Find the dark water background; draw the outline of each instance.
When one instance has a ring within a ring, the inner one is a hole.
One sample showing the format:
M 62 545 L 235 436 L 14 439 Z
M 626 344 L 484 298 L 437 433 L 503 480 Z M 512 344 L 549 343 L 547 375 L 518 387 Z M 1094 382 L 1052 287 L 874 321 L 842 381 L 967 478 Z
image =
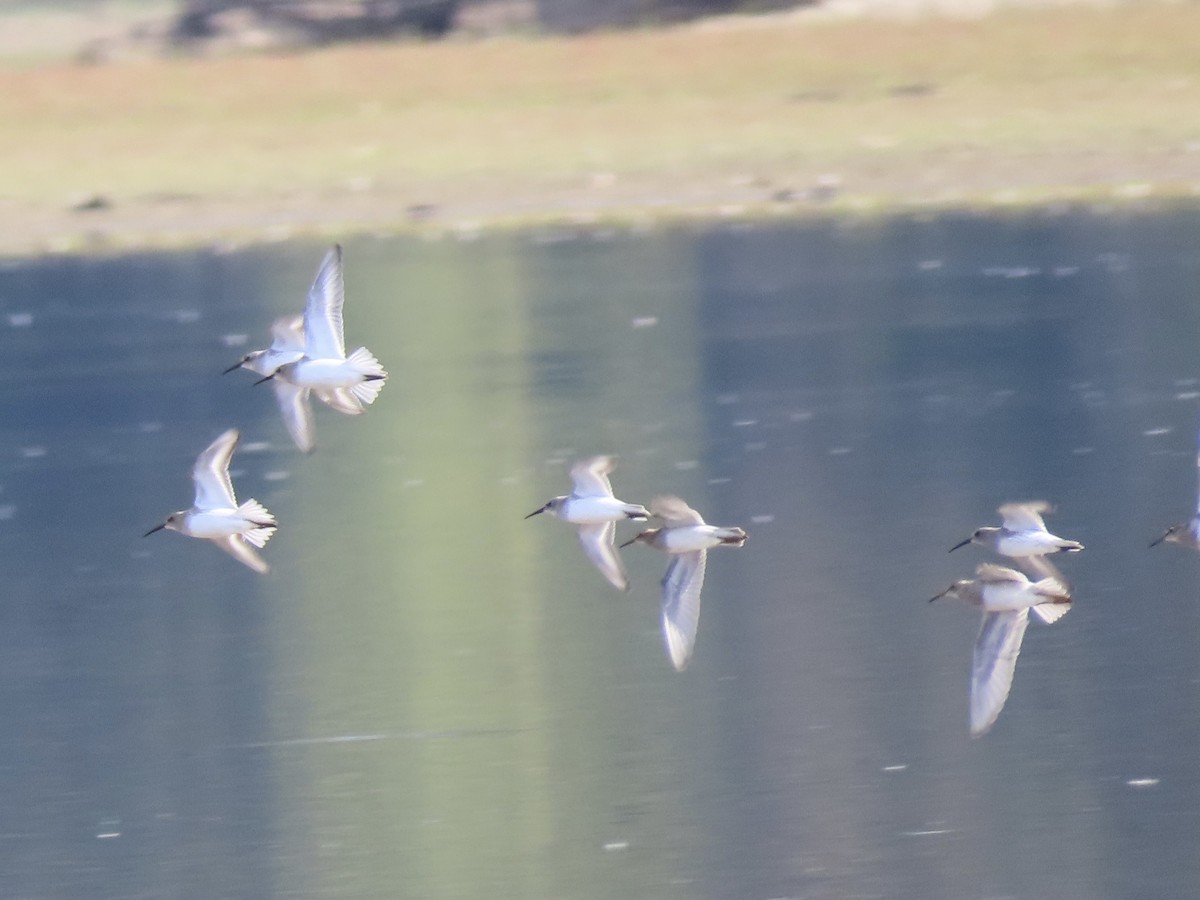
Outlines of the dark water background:
M 299 310 L 324 246 L 317 243 L 103 259 L 52 258 L 0 269 L 0 776 L 0 895 L 25 898 L 300 897 L 1027 898 L 1184 897 L 1200 890 L 1200 554 L 1148 541 L 1195 510 L 1200 358 L 1200 211 L 1164 214 L 943 215 L 870 224 L 724 225 L 667 232 L 561 232 L 436 241 L 365 239 L 347 241 L 347 345 L 369 345 L 392 374 L 379 402 L 358 420 L 317 410 L 318 452 L 305 458 L 289 444 L 268 389 L 222 369 L 263 340 L 272 317 Z M 624 551 L 635 589 L 622 597 L 587 564 L 567 526 L 522 516 L 567 487 L 565 464 L 596 451 L 620 454 L 616 494 L 632 502 L 677 492 L 715 523 L 747 527 L 747 547 L 711 554 L 695 661 L 676 675 L 661 649 L 655 593 L 665 560 L 641 545 Z M 980 547 L 945 552 L 1010 499 L 1051 499 L 1050 530 L 1088 545 L 1062 566 L 1075 585 L 1076 608 L 1056 626 L 1030 625 L 1007 709 L 984 739 L 967 737 L 967 679 L 976 613 L 924 601 L 989 557 Z M 143 531 L 191 501 L 190 467 L 197 452 L 227 426 L 242 428 L 234 485 L 277 513 L 282 527 L 264 552 L 274 571 L 262 578 L 202 542 Z

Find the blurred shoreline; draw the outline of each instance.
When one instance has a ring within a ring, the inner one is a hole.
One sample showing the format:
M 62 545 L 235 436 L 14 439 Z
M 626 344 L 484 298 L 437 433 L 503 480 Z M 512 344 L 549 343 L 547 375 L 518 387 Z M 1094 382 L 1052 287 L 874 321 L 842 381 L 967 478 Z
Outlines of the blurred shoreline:
M 1132 208 L 1200 202 L 1200 78 L 1195 73 L 1195 35 L 1200 33 L 1200 8 L 1193 4 L 998 4 L 985 0 L 907 0 L 876 16 L 868 0 L 834 0 L 822 7 L 764 16 L 724 17 L 671 27 L 570 37 L 517 35 L 424 42 L 364 43 L 314 50 L 192 58 L 151 57 L 102 63 L 13 61 L 0 68 L 0 121 L 17 139 L 0 146 L 0 162 L 13 184 L 0 198 L 0 256 L 122 250 L 374 231 L 470 235 L 484 229 L 554 226 L 640 226 L 698 220 L 892 215 L 945 209 Z

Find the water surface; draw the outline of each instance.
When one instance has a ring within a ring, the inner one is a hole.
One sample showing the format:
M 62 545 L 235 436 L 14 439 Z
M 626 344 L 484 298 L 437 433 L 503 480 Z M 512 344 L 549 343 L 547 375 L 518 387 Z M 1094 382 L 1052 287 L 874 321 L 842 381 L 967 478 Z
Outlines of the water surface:
M 324 247 L 314 244 L 103 259 L 49 259 L 0 270 L 0 562 L 0 766 L 9 793 L 0 811 L 0 872 L 6 897 L 293 897 L 1184 897 L 1200 887 L 1200 555 L 1148 541 L 1194 511 L 1200 360 L 1200 214 L 1166 215 L 940 216 L 875 224 L 731 225 L 659 233 L 559 232 L 434 242 L 364 239 L 347 242 L 347 344 L 370 346 L 392 374 L 377 404 L 360 419 L 317 410 L 318 452 L 305 458 L 289 444 L 268 389 L 220 371 L 262 340 L 272 317 L 298 310 Z M 747 547 L 711 554 L 697 654 L 687 673 L 675 674 L 660 647 L 656 594 L 665 559 L 640 545 L 624 551 L 635 589 L 620 596 L 590 566 L 561 522 L 520 518 L 565 488 L 568 461 L 593 452 L 618 452 L 617 495 L 634 502 L 677 492 L 714 522 L 747 527 Z M 1076 587 L 1076 609 L 1054 627 L 1030 625 L 1008 707 L 984 739 L 967 737 L 967 676 L 977 614 L 926 600 L 989 556 L 978 546 L 946 553 L 1006 500 L 1045 498 L 1058 504 L 1050 529 L 1088 545 L 1063 566 Z M 143 531 L 190 502 L 193 457 L 228 426 L 243 429 L 234 483 L 278 514 L 282 528 L 263 553 L 275 568 L 262 578 L 202 542 Z

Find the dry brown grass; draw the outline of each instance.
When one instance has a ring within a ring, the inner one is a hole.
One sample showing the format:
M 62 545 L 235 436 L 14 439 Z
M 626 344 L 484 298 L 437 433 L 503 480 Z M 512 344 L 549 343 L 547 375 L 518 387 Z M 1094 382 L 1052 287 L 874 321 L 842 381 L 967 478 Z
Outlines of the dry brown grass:
M 199 60 L 155 60 L 91 67 L 59 65 L 0 71 L 0 123 L 9 139 L 0 143 L 6 212 L 30 223 L 57 218 L 73 197 L 100 193 L 115 204 L 87 224 L 140 215 L 150 231 L 161 216 L 201 232 L 230 214 L 254 228 L 266 219 L 391 221 L 411 203 L 433 203 L 449 217 L 494 217 L 569 210 L 755 202 L 786 188 L 801 192 L 829 172 L 841 178 L 843 201 L 879 196 L 915 200 L 1013 190 L 1052 193 L 1143 181 L 1179 193 L 1200 184 L 1200 6 L 1154 4 L 1103 10 L 1083 8 L 1007 13 L 972 21 L 938 19 L 800 24 L 780 18 L 778 28 L 687 28 L 569 38 L 520 38 L 346 47 L 302 54 Z

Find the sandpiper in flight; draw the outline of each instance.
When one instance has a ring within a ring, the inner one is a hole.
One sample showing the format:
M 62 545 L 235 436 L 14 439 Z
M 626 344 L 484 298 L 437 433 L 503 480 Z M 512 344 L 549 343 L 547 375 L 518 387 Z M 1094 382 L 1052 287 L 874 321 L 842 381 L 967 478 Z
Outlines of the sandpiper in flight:
M 1055 622 L 1069 611 L 1071 599 L 1069 585 L 1050 574 L 1033 583 L 1022 572 L 985 562 L 976 569 L 976 579 L 958 581 L 929 601 L 949 596 L 954 597 L 983 610 L 982 622 L 974 645 L 970 689 L 970 732 L 973 737 L 983 736 L 993 725 L 1007 701 L 1031 608 L 1047 625 Z M 1038 570 L 1051 573 L 1056 570 L 1040 560 L 1032 565 Z
M 315 440 L 308 394 L 313 390 L 330 405 L 344 413 L 360 413 L 374 401 L 382 389 L 387 373 L 368 349 L 360 347 L 348 356 L 345 352 L 343 326 L 344 286 L 341 245 L 336 245 L 325 255 L 309 293 L 303 319 L 304 348 L 300 359 L 282 364 L 257 382 L 272 380 L 286 382 L 293 390 L 280 393 L 280 403 L 288 429 L 297 445 L 307 453 L 314 447 Z
M 643 531 L 621 546 L 641 542 L 671 555 L 671 559 L 661 583 L 662 628 L 667 652 L 676 670 L 683 671 L 689 663 L 694 648 L 700 611 L 700 597 L 705 575 L 707 549 L 724 545 L 742 547 L 747 536 L 743 528 L 706 525 L 700 514 L 676 496 L 661 496 L 651 502 L 650 513 L 664 522 L 662 527 Z
M 229 428 L 198 456 L 193 469 L 195 496 L 193 508 L 173 513 L 162 523 L 146 532 L 145 537 L 163 529 L 178 531 L 186 536 L 208 539 L 249 567 L 260 573 L 266 573 L 270 568 L 254 549 L 263 547 L 277 528 L 275 517 L 256 500 L 252 499 L 238 505 L 228 470 L 231 457 L 239 439 L 239 431 Z
M 615 523 L 626 519 L 645 520 L 650 514 L 642 505 L 627 503 L 615 498 L 608 475 L 616 466 L 612 456 L 596 456 L 576 462 L 569 471 L 574 486 L 571 494 L 556 497 L 524 518 L 528 519 L 542 513 L 547 513 L 578 527 L 579 538 L 586 554 L 613 586 L 625 592 L 630 588 L 625 568 L 614 546 Z
M 1009 503 L 999 507 L 998 512 L 1002 519 L 1000 527 L 988 526 L 979 528 L 968 538 L 950 548 L 951 552 L 972 543 L 988 547 L 1001 555 L 1017 557 L 1080 551 L 1084 549 L 1082 543 L 1057 537 L 1047 531 L 1041 513 L 1052 511 L 1053 507 L 1045 501 L 1033 501 L 1021 503 Z

